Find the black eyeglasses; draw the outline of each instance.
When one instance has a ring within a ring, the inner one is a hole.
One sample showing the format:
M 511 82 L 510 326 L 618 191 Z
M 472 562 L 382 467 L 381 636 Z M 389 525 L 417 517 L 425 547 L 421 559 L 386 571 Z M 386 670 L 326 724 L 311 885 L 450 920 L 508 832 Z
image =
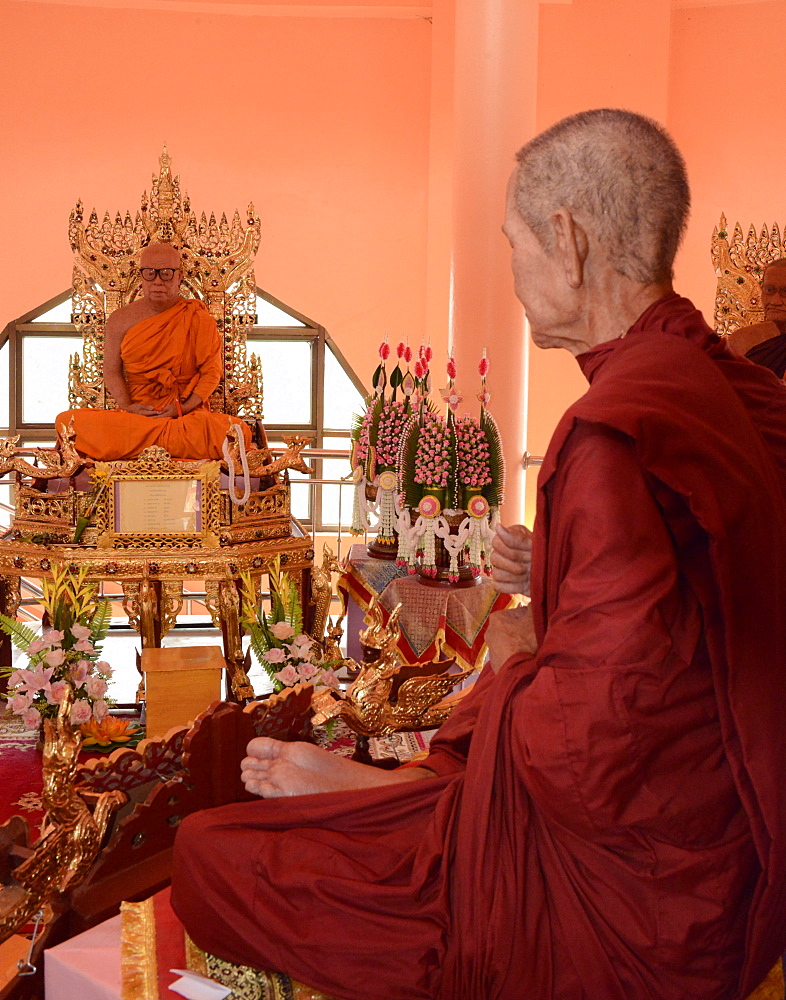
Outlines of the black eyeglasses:
M 172 279 L 178 268 L 165 267 L 161 268 L 153 268 L 145 267 L 140 269 L 140 274 L 143 279 L 147 281 L 151 281 L 155 280 L 156 276 L 160 277 L 162 281 L 168 281 Z

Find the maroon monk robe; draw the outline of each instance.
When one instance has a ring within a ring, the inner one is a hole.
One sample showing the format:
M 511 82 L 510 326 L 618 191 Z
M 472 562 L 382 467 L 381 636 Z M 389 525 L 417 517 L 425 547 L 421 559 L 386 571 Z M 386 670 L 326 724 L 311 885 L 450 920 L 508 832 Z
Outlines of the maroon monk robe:
M 438 778 L 370 791 L 272 800 L 226 807 L 189 817 L 177 838 L 173 906 L 199 945 L 231 960 L 281 969 L 317 988 L 351 1000 L 727 1000 L 748 995 L 773 965 L 786 939 L 785 806 L 777 784 L 786 748 L 780 708 L 786 672 L 786 391 L 770 373 L 726 352 L 687 301 L 670 294 L 648 310 L 623 339 L 599 346 L 580 359 L 592 386 L 561 420 L 542 468 L 533 557 L 533 611 L 539 643 L 538 655 L 512 657 L 495 676 L 488 671 L 436 739 L 427 764 Z

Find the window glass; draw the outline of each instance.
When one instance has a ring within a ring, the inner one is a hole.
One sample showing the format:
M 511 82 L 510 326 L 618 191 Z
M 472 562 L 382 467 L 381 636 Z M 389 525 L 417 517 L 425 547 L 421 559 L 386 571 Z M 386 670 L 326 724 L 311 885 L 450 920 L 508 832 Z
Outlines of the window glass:
M 261 340 L 252 334 L 248 337 L 249 351 L 259 355 L 262 365 L 264 396 L 263 408 L 265 423 L 284 426 L 310 424 L 312 420 L 311 391 L 312 373 L 312 344 L 310 340 L 289 341 Z
M 325 350 L 324 419 L 325 429 L 346 430 L 351 429 L 353 414 L 363 414 L 365 406 L 362 396 L 327 344 Z
M 24 336 L 23 340 L 22 361 L 22 419 L 24 423 L 53 424 L 58 413 L 68 408 L 68 370 L 70 355 L 83 350 L 81 337 L 60 337 Z
M 34 318 L 29 322 L 36 323 L 48 323 L 71 324 L 71 318 L 72 304 L 70 296 L 60 303 L 59 303 L 40 315 Z
M 322 521 L 324 525 L 335 526 L 341 524 L 345 530 L 352 522 L 352 506 L 354 498 L 353 492 L 354 486 L 351 480 L 351 471 L 349 461 L 349 437 L 325 436 L 323 440 L 323 447 L 327 450 L 339 449 L 347 451 L 347 457 L 340 459 L 322 459 L 322 477 L 326 480 L 335 480 L 348 479 L 343 485 L 334 484 L 322 486 Z
M 259 296 L 256 297 L 257 326 L 262 327 L 305 327 L 305 324 L 288 313 Z
M 6 342 L 0 349 L 0 427 L 5 428 L 9 428 L 9 370 L 10 342 Z

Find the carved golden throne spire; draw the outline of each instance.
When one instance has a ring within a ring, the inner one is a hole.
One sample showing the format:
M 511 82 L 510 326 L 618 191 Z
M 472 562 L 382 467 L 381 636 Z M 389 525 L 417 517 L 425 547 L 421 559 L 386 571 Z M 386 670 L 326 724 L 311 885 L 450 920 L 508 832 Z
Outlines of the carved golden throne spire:
M 105 392 L 103 380 L 104 325 L 110 313 L 134 300 L 142 292 L 138 266 L 140 252 L 149 242 L 169 242 L 182 254 L 182 296 L 200 298 L 214 317 L 223 340 L 224 377 L 210 399 L 211 409 L 255 420 L 262 417 L 262 375 L 258 356 L 246 354 L 247 330 L 255 324 L 256 286 L 253 264 L 261 236 L 261 221 L 250 203 L 244 222 L 236 209 L 231 224 L 224 213 L 218 221 L 215 214 L 196 216 L 188 197 L 182 198 L 179 176 L 172 177 L 170 155 L 164 145 L 158 176 L 153 175 L 150 196 L 144 191 L 136 217 L 118 212 L 113 222 L 107 211 L 101 221 L 94 208 L 86 222 L 81 200 L 70 215 L 69 236 L 74 255 L 72 311 L 74 324 L 83 336 L 83 354 L 72 356 L 69 374 L 69 401 L 71 407 L 115 408 L 114 400 Z
M 721 214 L 720 221 L 713 231 L 711 246 L 711 257 L 718 280 L 716 292 L 714 318 L 716 332 L 722 335 L 730 334 L 739 328 L 761 322 L 764 318 L 760 295 L 760 280 L 766 266 L 774 260 L 786 256 L 786 228 L 783 237 L 777 223 L 769 227 L 764 223 L 759 232 L 751 224 L 746 236 L 737 222 L 730 241 L 725 215 Z

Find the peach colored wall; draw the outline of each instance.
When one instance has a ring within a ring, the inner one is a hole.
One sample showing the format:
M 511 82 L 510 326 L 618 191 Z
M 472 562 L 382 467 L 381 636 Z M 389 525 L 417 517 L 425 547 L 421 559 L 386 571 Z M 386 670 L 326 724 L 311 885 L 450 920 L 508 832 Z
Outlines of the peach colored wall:
M 746 232 L 750 223 L 786 225 L 786 125 L 781 114 L 786 90 L 779 41 L 786 32 L 786 2 L 765 2 L 709 8 L 690 8 L 673 12 L 668 124 L 687 161 L 693 195 L 692 218 L 677 268 L 680 285 L 704 312 L 711 324 L 714 305 L 715 279 L 709 255 L 710 237 L 722 211 L 731 227 L 739 220 Z
M 595 107 L 625 107 L 663 120 L 667 110 L 670 0 L 650 0 L 642 4 L 618 0 L 573 0 L 572 4 L 540 6 L 537 126 L 540 131 L 568 114 Z M 563 350 L 542 350 L 530 347 L 528 450 L 534 455 L 543 455 L 556 423 L 569 404 L 585 391 L 586 384 L 573 358 Z M 537 468 L 527 473 L 526 496 L 526 522 L 533 523 Z
M 363 378 L 368 380 L 380 334 L 420 336 L 424 327 L 431 27 L 421 16 L 386 18 L 247 17 L 2 2 L 4 123 L 3 220 L 5 232 L 16 235 L 0 244 L 0 326 L 69 286 L 71 265 L 66 222 L 77 197 L 100 210 L 136 209 L 143 188 L 148 188 L 164 140 L 196 209 L 243 212 L 251 199 L 262 219 L 263 238 L 256 269 L 258 284 L 326 327 Z

